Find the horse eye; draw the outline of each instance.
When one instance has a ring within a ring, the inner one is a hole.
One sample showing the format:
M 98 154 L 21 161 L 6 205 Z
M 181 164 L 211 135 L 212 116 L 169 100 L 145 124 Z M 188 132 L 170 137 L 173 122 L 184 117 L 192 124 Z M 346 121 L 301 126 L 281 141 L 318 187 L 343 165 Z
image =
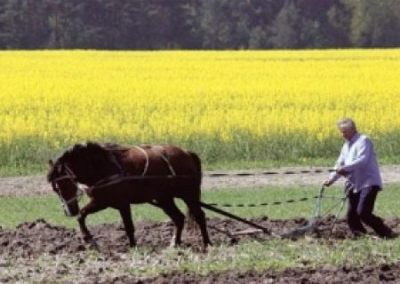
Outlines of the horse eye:
M 59 193 L 60 190 L 57 183 L 55 182 L 53 182 L 52 185 L 54 191 L 58 193 Z

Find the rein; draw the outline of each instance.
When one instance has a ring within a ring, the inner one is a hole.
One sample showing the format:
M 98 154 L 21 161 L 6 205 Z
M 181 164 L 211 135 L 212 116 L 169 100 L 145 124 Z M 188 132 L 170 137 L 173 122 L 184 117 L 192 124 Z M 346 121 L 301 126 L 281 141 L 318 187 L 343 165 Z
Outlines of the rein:
M 66 212 L 70 215 L 71 215 L 68 205 L 73 202 L 78 200 L 86 193 L 85 189 L 82 188 L 78 182 L 76 182 L 76 177 L 72 170 L 67 166 L 65 166 L 66 170 L 66 174 L 62 176 L 56 178 L 52 181 L 53 187 L 57 193 L 60 199 L 62 206 Z M 65 199 L 61 194 L 60 189 L 56 183 L 57 182 L 61 180 L 64 180 L 67 179 L 74 183 L 77 189 L 77 191 L 76 195 L 68 200 Z
M 70 216 L 71 214 L 68 205 L 73 202 L 75 201 L 79 201 L 84 194 L 86 193 L 85 190 L 79 187 L 77 187 L 78 190 L 76 196 L 68 200 L 65 200 L 59 193 L 59 195 L 63 208 L 67 211 Z

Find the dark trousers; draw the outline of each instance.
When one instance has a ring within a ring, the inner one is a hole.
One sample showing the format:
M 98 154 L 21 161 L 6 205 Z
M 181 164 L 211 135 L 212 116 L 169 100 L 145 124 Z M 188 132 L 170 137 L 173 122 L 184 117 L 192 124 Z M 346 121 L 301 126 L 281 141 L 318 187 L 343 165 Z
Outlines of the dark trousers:
M 380 189 L 378 186 L 372 186 L 364 189 L 356 193 L 354 193 L 351 189 L 348 193 L 349 200 L 348 204 L 347 221 L 349 227 L 354 234 L 366 233 L 366 229 L 363 225 L 363 223 L 367 225 L 373 229 L 380 237 L 385 237 L 390 236 L 391 232 L 392 232 L 390 228 L 386 226 L 381 218 L 373 214 L 372 214 L 377 195 Z

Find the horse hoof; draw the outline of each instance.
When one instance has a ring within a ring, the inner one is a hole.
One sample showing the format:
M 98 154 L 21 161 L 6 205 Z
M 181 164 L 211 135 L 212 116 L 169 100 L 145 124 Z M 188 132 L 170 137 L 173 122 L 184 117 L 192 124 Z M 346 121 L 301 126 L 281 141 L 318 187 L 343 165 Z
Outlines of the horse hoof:
M 90 235 L 87 235 L 83 236 L 83 238 L 84 242 L 89 243 L 91 243 L 93 241 L 93 237 Z
M 169 246 L 169 247 L 174 248 L 178 248 L 183 244 L 180 242 L 171 242 Z
M 208 253 L 209 246 L 202 246 L 200 250 L 201 253 Z
M 89 242 L 89 248 L 93 250 L 100 251 L 100 249 L 96 241 L 93 240 Z

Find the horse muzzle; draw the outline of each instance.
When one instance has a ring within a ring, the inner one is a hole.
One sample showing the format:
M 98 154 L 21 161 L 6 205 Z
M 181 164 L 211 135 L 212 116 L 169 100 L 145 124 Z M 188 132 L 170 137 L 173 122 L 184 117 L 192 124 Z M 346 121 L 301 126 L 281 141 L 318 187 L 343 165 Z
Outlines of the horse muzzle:
M 69 217 L 74 217 L 78 215 L 80 210 L 79 207 L 78 202 L 72 202 L 68 204 L 63 206 L 65 215 Z

